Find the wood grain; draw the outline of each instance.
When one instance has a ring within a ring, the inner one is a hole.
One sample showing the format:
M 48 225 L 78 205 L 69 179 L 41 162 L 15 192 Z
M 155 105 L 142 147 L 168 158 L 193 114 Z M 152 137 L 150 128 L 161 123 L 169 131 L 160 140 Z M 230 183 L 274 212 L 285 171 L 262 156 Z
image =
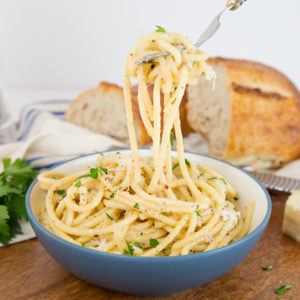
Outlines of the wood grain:
M 281 233 L 283 210 L 286 196 L 280 195 L 272 195 L 273 207 L 271 218 L 266 230 L 258 244 L 246 259 L 233 270 L 219 279 L 203 286 L 195 288 L 186 292 L 170 296 L 160 297 L 148 297 L 143 299 L 184 300 L 198 299 L 247 300 L 263 300 L 278 299 L 273 290 L 285 284 L 293 284 L 292 288 L 279 298 L 296 300 L 300 299 L 300 244 Z M 137 297 L 123 295 L 106 290 L 78 279 L 58 265 L 43 248 L 37 239 L 5 247 L 0 249 L 0 299 L 97 299 L 102 300 L 106 299 L 115 300 L 119 299 L 128 300 L 141 299 Z M 273 269 L 269 271 L 263 271 L 260 267 L 273 265 Z

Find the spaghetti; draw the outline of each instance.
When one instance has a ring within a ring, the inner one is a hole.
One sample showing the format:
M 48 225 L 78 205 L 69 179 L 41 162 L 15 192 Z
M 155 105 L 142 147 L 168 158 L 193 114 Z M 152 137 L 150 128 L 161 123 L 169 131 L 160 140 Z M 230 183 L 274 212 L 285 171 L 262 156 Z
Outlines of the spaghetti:
M 254 201 L 250 201 L 245 215 L 238 207 L 237 194 L 228 182 L 211 169 L 196 165 L 185 159 L 179 114 L 179 106 L 187 84 L 195 84 L 198 76 L 204 73 L 211 80 L 215 74 L 205 62 L 206 55 L 194 47 L 189 40 L 178 34 L 163 31 L 146 35 L 140 39 L 129 54 L 126 61 L 124 81 L 124 96 L 131 151 L 130 155 L 117 153 L 104 155 L 99 155 L 95 166 L 71 175 L 66 175 L 52 171 L 41 174 L 39 180 L 41 187 L 47 190 L 46 203 L 46 213 L 42 222 L 48 229 L 62 238 L 74 243 L 97 250 L 119 254 L 142 256 L 182 255 L 214 249 L 228 244 L 239 239 L 248 233 L 254 209 Z M 138 103 L 142 120 L 149 135 L 153 140 L 152 157 L 144 158 L 139 155 L 134 126 L 130 89 L 131 85 L 131 77 L 137 78 L 139 84 L 138 91 Z M 169 55 L 157 58 L 153 64 L 135 64 L 138 59 L 148 54 L 167 51 Z M 176 137 L 177 157 L 171 157 L 171 150 Z M 154 85 L 152 102 L 148 90 L 148 84 Z M 163 92 L 163 101 L 159 98 Z

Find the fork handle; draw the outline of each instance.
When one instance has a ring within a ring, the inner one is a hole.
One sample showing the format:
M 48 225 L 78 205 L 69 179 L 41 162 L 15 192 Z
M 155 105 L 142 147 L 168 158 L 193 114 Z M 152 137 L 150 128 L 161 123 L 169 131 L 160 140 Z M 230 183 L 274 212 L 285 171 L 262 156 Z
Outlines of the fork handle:
M 231 10 L 235 10 L 239 8 L 246 0 L 228 0 L 226 6 L 226 7 L 233 6 L 229 9 Z

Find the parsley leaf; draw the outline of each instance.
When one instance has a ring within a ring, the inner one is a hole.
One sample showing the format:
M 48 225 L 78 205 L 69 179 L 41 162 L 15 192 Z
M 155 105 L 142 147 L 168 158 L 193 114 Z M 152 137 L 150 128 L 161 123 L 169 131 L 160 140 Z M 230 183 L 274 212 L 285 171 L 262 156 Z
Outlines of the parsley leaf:
M 58 192 L 56 193 L 62 196 L 62 198 L 65 198 L 66 197 L 66 193 L 65 189 L 61 189 L 63 190 L 59 190 L 55 191 Z
M 224 178 L 219 178 L 219 180 L 221 180 L 226 186 L 227 184 L 227 183 Z
M 99 167 L 99 171 L 102 177 L 103 173 L 107 174 L 108 173 L 108 169 L 107 168 Z
M 149 242 L 150 242 L 150 246 L 153 248 L 155 248 L 158 244 L 159 246 L 159 244 L 158 240 L 154 239 L 150 239 Z
M 78 179 L 89 177 L 94 178 L 92 179 L 97 179 L 98 177 L 98 168 L 92 168 L 91 167 L 90 172 L 89 174 L 82 175 L 77 178 Z
M 172 147 L 174 144 L 174 133 L 172 130 L 170 133 L 170 141 Z
M 104 154 L 102 152 L 96 151 L 95 152 L 102 156 L 104 156 Z
M 110 220 L 113 220 L 113 216 L 112 218 L 107 212 L 106 215 Z
M 166 31 L 163 27 L 156 25 L 157 29 L 156 28 L 155 32 L 162 32 L 166 33 Z
M 125 239 L 126 244 L 128 248 L 128 250 L 125 249 L 124 252 L 125 255 L 128 255 L 133 256 L 134 250 L 134 249 L 130 243 Z
M 273 266 L 271 265 L 267 267 L 262 267 L 262 270 L 269 270 L 273 269 Z
M 84 247 L 85 247 L 85 243 L 83 242 L 81 242 L 81 246 Z
M 201 213 L 197 210 L 196 211 L 197 216 L 202 217 Z
M 176 169 L 179 165 L 179 163 L 177 163 L 173 165 L 172 170 Z
M 0 183 L 0 197 L 6 196 L 7 195 L 13 191 L 13 190 L 10 186 L 2 185 Z
M 190 162 L 186 159 L 185 158 L 185 163 L 190 169 L 191 165 Z
M 291 289 L 292 287 L 292 285 L 290 284 L 282 286 L 281 287 L 273 291 L 277 294 L 280 295 L 284 294 L 287 289 Z
M 79 179 L 75 184 L 76 187 L 81 187 L 81 181 Z
M 114 198 L 114 193 L 113 193 L 109 196 L 111 200 L 112 199 Z
M 5 244 L 7 244 L 10 238 L 10 231 L 7 221 L 9 218 L 9 216 L 7 206 L 3 205 L 0 205 L 0 241 Z
M 134 242 L 134 246 L 135 246 L 141 249 L 143 248 L 141 243 L 137 242 Z
M 90 169 L 90 173 L 88 174 L 83 175 L 78 177 L 77 179 L 86 178 L 86 177 L 90 177 L 94 179 L 98 179 L 98 171 L 102 177 L 103 173 L 107 174 L 108 170 L 105 168 L 99 167 L 97 168 L 92 168 Z
M 22 234 L 21 227 L 18 221 L 24 218 L 28 222 L 28 218 L 25 207 L 25 194 L 30 184 L 37 175 L 37 171 L 33 170 L 33 167 L 29 165 L 26 161 L 17 158 L 13 163 L 10 158 L 7 158 L 2 160 L 4 169 L 2 173 L 0 173 L 0 243 L 7 244 L 16 234 Z
M 176 96 L 171 103 L 173 105 L 176 101 Z
M 207 179 L 211 180 L 218 179 L 222 181 L 226 186 L 227 184 L 227 183 L 224 178 L 219 177 L 221 178 L 215 176 L 214 177 L 210 177 Z
M 133 207 L 137 209 L 139 209 L 139 205 L 140 204 L 136 203 L 135 204 Z

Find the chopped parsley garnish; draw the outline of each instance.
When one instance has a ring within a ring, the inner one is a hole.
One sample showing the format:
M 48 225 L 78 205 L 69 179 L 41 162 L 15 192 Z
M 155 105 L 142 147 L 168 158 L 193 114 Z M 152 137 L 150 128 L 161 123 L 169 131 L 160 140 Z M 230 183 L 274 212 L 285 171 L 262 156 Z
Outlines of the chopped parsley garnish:
M 117 153 L 116 151 L 116 154 L 120 154 L 119 150 Z
M 134 249 L 126 239 L 125 241 L 128 248 L 128 250 L 124 249 L 124 254 L 127 255 L 133 256 L 134 250 Z
M 232 198 L 236 201 L 240 199 L 237 197 Z
M 172 106 L 176 101 L 176 98 L 174 98 L 175 99 L 171 102 Z
M 202 217 L 201 213 L 197 210 L 196 211 L 197 216 Z
M 226 186 L 227 184 L 227 183 L 224 178 L 214 177 L 210 177 L 207 179 L 211 180 L 218 179 L 222 181 Z
M 179 165 L 179 163 L 177 163 L 173 165 L 172 170 L 176 169 Z
M 110 196 L 110 199 L 113 199 L 114 198 L 114 194 L 113 192 Z
M 75 186 L 79 188 L 80 186 L 81 188 L 81 181 L 79 179 L 75 184 Z
M 66 196 L 66 192 L 65 189 L 61 189 L 63 190 L 59 190 L 55 191 L 58 192 L 56 193 L 62 196 L 64 198 Z
M 156 40 L 152 40 L 153 44 L 155 41 Z
M 83 242 L 81 242 L 81 246 L 84 247 L 85 247 L 85 243 Z
M 162 32 L 166 33 L 166 31 L 163 27 L 156 25 L 157 29 L 154 31 L 158 32 Z
M 104 156 L 104 154 L 102 152 L 96 151 L 95 152 L 102 156 Z
M 136 203 L 135 204 L 133 207 L 137 209 L 139 209 L 139 205 L 140 204 Z
M 88 174 L 83 175 L 78 177 L 77 179 L 86 178 L 86 177 L 90 177 L 94 179 L 98 179 L 98 174 L 99 172 L 102 177 L 103 173 L 107 174 L 108 170 L 105 168 L 99 167 L 97 168 L 92 168 L 90 169 L 90 173 Z
M 162 214 L 166 216 L 167 214 L 167 212 L 162 212 Z
M 273 269 L 273 266 L 271 265 L 267 267 L 262 267 L 262 270 L 269 270 Z
M 113 216 L 112 218 L 107 212 L 106 215 L 110 220 L 113 220 Z
M 225 179 L 223 178 L 219 178 L 219 180 L 221 180 L 226 186 L 227 184 L 227 183 Z
M 186 159 L 185 158 L 185 163 L 190 169 L 191 165 L 190 162 Z
M 141 243 L 137 242 L 134 242 L 134 246 L 135 246 L 141 249 L 143 248 Z
M 89 177 L 94 178 L 92 179 L 97 179 L 98 177 L 98 168 L 92 168 L 91 167 L 90 172 L 89 174 L 82 175 L 77 178 L 78 179 Z
M 158 244 L 159 246 L 159 244 L 158 240 L 154 239 L 150 239 L 149 242 L 150 242 L 150 246 L 153 248 L 155 248 Z
M 292 288 L 292 285 L 290 284 L 282 286 L 281 287 L 273 291 L 277 294 L 280 295 L 281 295 L 285 293 L 285 291 Z
M 174 144 L 174 135 L 175 135 L 173 131 L 171 131 L 170 134 L 170 141 L 172 147 Z
M 104 172 L 106 175 L 108 171 L 108 169 L 100 167 L 99 166 L 99 171 L 102 176 Z
M 94 179 L 97 179 L 98 177 L 98 168 L 91 168 L 90 171 L 90 177 Z

